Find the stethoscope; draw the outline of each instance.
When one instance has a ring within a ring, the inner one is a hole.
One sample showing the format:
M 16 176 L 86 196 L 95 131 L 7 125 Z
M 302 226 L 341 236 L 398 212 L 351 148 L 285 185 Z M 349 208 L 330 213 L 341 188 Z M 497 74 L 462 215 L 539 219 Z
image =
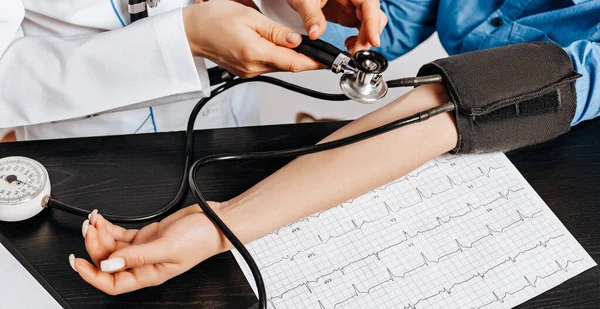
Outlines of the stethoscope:
M 179 189 L 169 204 L 153 212 L 140 216 L 121 216 L 102 213 L 105 218 L 114 223 L 140 223 L 160 219 L 181 205 L 189 187 L 195 200 L 208 218 L 212 221 L 239 252 L 249 266 L 257 285 L 259 308 L 266 308 L 266 291 L 260 271 L 252 256 L 241 242 L 208 205 L 196 182 L 196 176 L 200 168 L 213 162 L 281 158 L 292 158 L 346 146 L 396 129 L 411 124 L 423 121 L 440 114 L 453 111 L 456 106 L 451 102 L 428 109 L 359 134 L 330 142 L 290 149 L 248 153 L 235 153 L 207 156 L 193 162 L 194 124 L 201 109 L 214 97 L 235 86 L 250 82 L 265 82 L 318 99 L 333 101 L 341 101 L 352 100 L 363 103 L 376 102 L 387 94 L 389 88 L 419 86 L 419 85 L 442 82 L 442 77 L 438 75 L 402 78 L 385 82 L 382 76 L 388 65 L 386 58 L 377 52 L 369 50 L 359 51 L 352 56 L 321 40 L 311 40 L 304 35 L 302 42 L 295 50 L 313 58 L 328 67 L 336 74 L 341 73 L 340 86 L 343 94 L 332 94 L 322 93 L 267 76 L 259 76 L 247 79 L 240 79 L 220 67 L 209 68 L 210 86 L 217 86 L 208 97 L 200 99 L 190 114 L 186 129 L 185 162 Z M 75 207 L 59 201 L 51 196 L 51 185 L 48 172 L 42 164 L 31 158 L 14 156 L 0 159 L 0 221 L 23 221 L 36 215 L 46 208 L 53 208 L 86 218 L 92 210 Z M 145 10 L 138 11 L 142 6 L 146 8 L 146 1 L 129 0 L 131 19 L 147 17 Z
M 130 18 L 131 23 L 149 16 L 148 15 L 148 7 L 153 8 L 157 7 L 161 0 L 128 0 L 128 11 Z

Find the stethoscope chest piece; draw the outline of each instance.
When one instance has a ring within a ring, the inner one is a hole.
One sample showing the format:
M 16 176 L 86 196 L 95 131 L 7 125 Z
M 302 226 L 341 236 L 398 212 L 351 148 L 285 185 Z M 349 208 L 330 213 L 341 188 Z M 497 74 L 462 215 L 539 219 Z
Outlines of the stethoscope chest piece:
M 388 87 L 381 75 L 388 68 L 388 63 L 384 56 L 376 52 L 369 50 L 364 50 L 355 53 L 353 57 L 353 66 L 355 70 L 351 71 L 346 71 L 342 76 L 340 80 L 340 87 L 343 93 L 351 99 L 361 103 L 373 103 L 384 97 L 388 91 Z

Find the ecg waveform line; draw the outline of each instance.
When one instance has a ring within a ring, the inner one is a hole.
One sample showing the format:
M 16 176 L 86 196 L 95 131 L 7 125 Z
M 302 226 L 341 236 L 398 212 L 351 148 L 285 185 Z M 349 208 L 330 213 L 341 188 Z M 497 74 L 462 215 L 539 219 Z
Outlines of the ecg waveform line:
M 480 174 L 472 178 L 458 182 L 454 180 L 448 175 L 445 175 L 450 185 L 450 187 L 439 192 L 432 193 L 430 197 L 444 193 L 460 185 L 471 182 L 482 177 L 486 177 L 489 178 L 492 171 L 499 170 L 505 167 L 504 165 L 500 166 L 494 167 L 489 167 L 485 170 L 479 166 L 478 167 Z M 353 204 L 356 198 L 347 201 L 341 204 L 319 212 L 315 214 L 311 215 L 292 223 L 285 225 L 278 229 L 266 235 L 268 236 L 273 234 L 278 235 L 280 231 L 302 222 L 310 222 L 311 219 L 318 218 L 323 214 L 338 209 L 343 209 L 345 205 Z M 411 178 L 417 178 L 421 173 L 430 169 L 430 168 L 439 166 L 438 160 L 436 163 L 419 171 L 413 175 L 407 175 L 399 179 L 374 190 L 370 191 L 370 193 L 378 191 L 385 191 L 390 186 L 395 185 L 403 181 L 407 181 Z M 403 208 L 407 208 L 415 206 L 423 201 L 423 198 L 427 199 L 420 189 L 416 188 L 418 195 L 422 200 Z
M 436 161 L 436 163 L 424 168 L 417 172 L 413 174 L 408 174 L 402 177 L 397 180 L 387 184 L 383 186 L 370 191 L 370 192 L 385 191 L 389 187 L 401 182 L 409 180 L 411 178 L 417 178 L 424 172 L 434 168 L 435 167 L 439 167 L 439 165 Z M 486 177 L 489 178 L 492 171 L 499 170 L 505 167 L 504 165 L 496 167 L 491 167 L 487 168 L 487 171 L 483 171 L 485 170 L 479 166 L 478 167 L 480 174 L 472 178 L 466 180 L 462 180 L 460 184 L 471 182 L 482 177 Z M 451 179 L 449 175 L 447 175 L 448 178 Z
M 298 309 L 312 306 L 322 309 L 338 309 L 361 304 L 370 308 L 390 307 L 404 309 L 420 309 L 430 305 L 478 309 L 505 308 L 522 302 L 595 265 L 593 260 L 578 243 L 507 158 L 501 153 L 494 154 L 439 157 L 397 180 L 358 197 L 290 224 L 249 245 L 249 249 L 257 253 L 266 282 L 270 282 L 267 301 L 270 309 Z M 252 274 L 235 249 L 234 254 L 252 286 Z M 388 295 L 387 300 L 376 297 L 380 292 Z M 398 221 L 409 220 L 404 224 L 394 223 L 394 218 Z M 420 288 L 420 279 L 428 284 Z
M 516 294 L 520 292 L 529 287 L 536 287 L 538 279 L 544 280 L 560 272 L 568 272 L 569 263 L 570 265 L 581 262 L 585 260 L 586 259 L 582 258 L 572 261 L 568 259 L 564 267 L 555 259 L 555 263 L 558 265 L 558 269 L 549 273 L 545 275 L 536 275 L 533 282 L 525 276 L 524 277 L 526 284 L 522 287 L 516 290 L 508 292 L 505 292 L 503 296 L 499 297 L 494 291 L 493 294 L 493 300 L 487 303 L 482 304 L 478 307 L 471 307 L 471 309 L 480 309 L 484 307 L 488 306 L 496 302 L 504 303 L 507 296 L 511 296 Z
M 459 286 L 468 282 L 476 278 L 484 279 L 487 274 L 493 270 L 509 262 L 515 263 L 518 257 L 524 254 L 532 251 L 540 247 L 547 248 L 549 243 L 554 240 L 564 236 L 564 234 L 554 236 L 542 241 L 537 242 L 534 246 L 528 248 L 520 251 L 512 257 L 509 257 L 498 263 L 488 268 L 484 271 L 475 273 L 466 279 L 454 283 L 447 288 L 445 287 L 436 293 L 420 299 L 413 303 L 409 303 L 403 308 L 408 309 L 415 309 L 418 304 L 438 296 L 444 293 L 451 294 L 452 290 Z M 333 307 L 334 309 L 338 306 L 353 299 L 365 294 L 370 294 L 373 289 L 390 282 L 396 281 L 396 279 L 403 279 L 410 273 L 422 267 L 428 266 L 428 262 L 438 263 L 440 261 L 432 261 L 425 259 L 423 264 L 405 272 L 399 275 L 395 275 L 388 267 L 387 271 L 390 277 L 388 279 L 371 286 L 364 291 L 359 290 L 354 284 L 352 286 L 354 290 L 354 294 L 351 296 L 341 301 L 334 303 Z M 319 301 L 320 306 L 325 309 L 325 306 Z
M 454 251 L 445 254 L 435 259 L 428 259 L 421 251 L 421 255 L 427 265 L 428 262 L 438 263 L 441 258 L 449 256 L 456 253 L 461 252 L 465 249 L 471 249 L 477 243 L 488 237 L 492 237 L 497 234 L 503 233 L 507 229 L 520 222 L 524 222 L 527 219 L 532 219 L 544 210 L 537 211 L 528 216 L 524 215 L 518 210 L 516 212 L 519 218 L 507 225 L 497 230 L 492 229 L 487 223 L 485 227 L 488 232 L 484 235 L 474 240 L 468 245 L 464 245 L 459 241 L 455 239 L 458 249 Z M 278 295 L 269 298 L 269 300 L 274 307 L 274 299 L 283 299 L 284 296 L 292 291 L 302 287 L 305 287 L 311 294 L 312 292 L 309 284 L 316 284 L 323 278 L 327 277 L 337 272 L 339 272 L 345 275 L 344 270 L 345 268 L 374 256 L 379 260 L 380 259 L 379 254 L 392 248 L 397 246 L 406 241 L 406 240 L 401 241 L 385 247 L 375 252 L 373 252 L 361 258 L 349 262 L 341 267 L 334 269 L 328 273 L 320 275 L 314 279 L 303 282 L 286 290 Z M 420 268 L 424 266 L 419 266 L 416 268 Z
M 354 228 L 336 235 L 332 235 L 325 239 L 318 235 L 320 242 L 314 245 L 298 251 L 293 254 L 285 256 L 275 262 L 267 263 L 260 267 L 261 270 L 271 267 L 286 260 L 293 261 L 296 256 L 302 253 L 323 245 L 327 244 L 330 240 L 339 238 L 361 229 L 365 224 L 369 224 L 390 216 L 392 213 L 396 213 L 405 208 L 401 207 L 394 211 L 391 208 L 385 201 L 384 204 L 387 210 L 387 214 L 381 217 L 369 221 L 363 220 L 363 222 L 359 224 L 352 220 Z M 424 230 L 419 230 L 412 236 L 406 231 L 402 231 L 407 240 L 415 237 L 421 234 L 432 231 L 443 225 L 448 223 L 454 219 L 463 217 L 483 207 L 486 207 L 500 200 L 509 200 L 510 193 L 515 193 L 525 189 L 523 188 L 518 188 L 516 189 L 511 189 L 507 190 L 506 194 L 499 192 L 499 197 L 485 203 L 481 204 L 478 206 L 473 206 L 469 203 L 467 203 L 467 211 L 458 215 L 449 215 L 446 221 L 439 217 L 435 217 L 437 222 L 434 226 Z

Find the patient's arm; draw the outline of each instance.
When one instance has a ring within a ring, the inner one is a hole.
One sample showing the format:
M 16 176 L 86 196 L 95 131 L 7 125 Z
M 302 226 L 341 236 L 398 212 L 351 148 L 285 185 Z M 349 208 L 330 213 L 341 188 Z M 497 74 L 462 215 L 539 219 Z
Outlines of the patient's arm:
M 441 114 L 426 121 L 405 127 L 344 147 L 298 158 L 233 200 L 221 203 L 209 203 L 213 209 L 243 242 L 247 243 L 285 225 L 343 202 L 400 177 L 435 157 L 452 149 L 457 144 L 457 133 L 452 117 L 448 114 Z M 195 205 L 182 209 L 157 223 L 150 224 L 139 230 L 127 230 L 112 224 L 95 212 L 83 224 L 82 228 L 86 249 L 94 265 L 81 258 L 70 257 L 71 265 L 86 282 L 109 294 L 119 294 L 159 284 L 180 274 L 206 259 L 231 248 L 230 244 L 198 207 Z M 418 88 L 383 108 L 347 125 L 321 142 L 330 141 L 359 133 L 447 102 L 446 92 L 441 85 L 425 85 Z
M 399 178 L 437 156 L 447 152 L 455 147 L 458 135 L 452 117 L 448 112 L 423 122 L 411 125 L 344 147 L 320 153 L 308 155 L 298 158 L 236 198 L 221 204 L 222 215 L 225 222 L 244 243 L 254 240 L 278 228 L 307 216 L 331 207 Z M 390 104 L 349 124 L 325 138 L 322 142 L 335 140 L 362 132 L 441 104 L 448 103 L 448 98 L 446 92 L 441 84 L 433 84 L 418 87 Z

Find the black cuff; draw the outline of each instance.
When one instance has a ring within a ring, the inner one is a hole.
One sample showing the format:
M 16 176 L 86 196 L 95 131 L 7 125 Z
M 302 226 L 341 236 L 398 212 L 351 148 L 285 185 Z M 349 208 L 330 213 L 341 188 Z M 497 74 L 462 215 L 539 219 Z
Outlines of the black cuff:
M 456 105 L 455 118 L 459 136 L 458 143 L 452 153 L 474 153 L 506 151 L 525 146 L 540 143 L 556 137 L 568 131 L 576 109 L 576 96 L 574 81 L 582 75 L 575 72 L 569 55 L 560 47 L 554 44 L 538 42 L 513 45 L 466 53 L 437 60 L 423 66 L 417 76 L 440 74 L 451 100 Z

